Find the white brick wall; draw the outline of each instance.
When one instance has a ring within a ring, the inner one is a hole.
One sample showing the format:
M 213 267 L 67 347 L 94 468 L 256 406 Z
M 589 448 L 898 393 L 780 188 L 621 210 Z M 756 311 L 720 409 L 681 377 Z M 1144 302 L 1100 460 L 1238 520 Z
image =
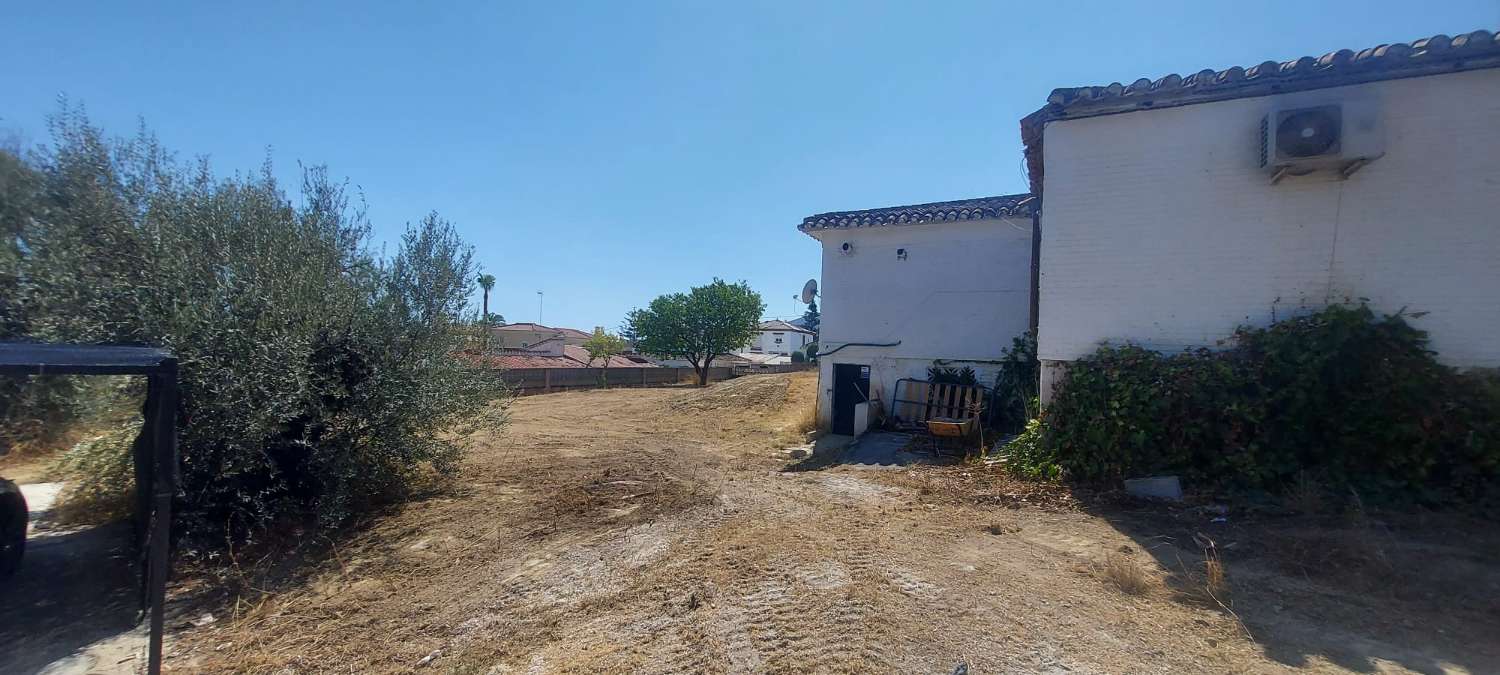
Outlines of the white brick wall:
M 1092 351 L 1101 341 L 1132 342 L 1163 350 L 1215 344 L 1243 323 L 1262 325 L 1303 308 L 1363 297 L 1378 311 L 1429 312 L 1411 323 L 1429 332 L 1442 361 L 1464 366 L 1500 366 L 1500 71 L 1492 69 L 1050 123 L 1046 128 L 1039 345 L 1042 359 L 1071 360 Z M 1289 179 L 1272 186 L 1257 165 L 1260 117 L 1274 104 L 1315 105 L 1353 95 L 1373 99 L 1383 114 L 1387 154 L 1344 181 L 1325 175 Z

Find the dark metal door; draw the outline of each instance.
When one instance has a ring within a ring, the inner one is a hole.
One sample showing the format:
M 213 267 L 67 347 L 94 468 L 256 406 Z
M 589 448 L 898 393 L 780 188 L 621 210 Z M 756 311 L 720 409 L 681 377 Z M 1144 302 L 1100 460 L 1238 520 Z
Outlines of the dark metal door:
M 855 406 L 868 400 L 870 372 L 869 367 L 856 364 L 834 364 L 834 372 L 832 434 L 852 435 L 854 431 L 854 418 Z

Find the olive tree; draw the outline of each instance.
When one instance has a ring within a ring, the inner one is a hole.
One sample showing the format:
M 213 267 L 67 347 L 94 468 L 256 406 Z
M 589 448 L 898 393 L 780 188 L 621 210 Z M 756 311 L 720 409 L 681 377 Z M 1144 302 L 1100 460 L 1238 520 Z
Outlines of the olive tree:
M 710 284 L 693 288 L 687 293 L 676 293 L 659 296 L 646 308 L 633 310 L 626 318 L 626 333 L 632 336 L 639 351 L 664 358 L 681 358 L 687 360 L 695 370 L 700 386 L 707 384 L 709 365 L 715 357 L 743 348 L 756 333 L 765 307 L 760 295 L 749 288 L 745 282 L 730 284 L 716 278 Z
M 247 531 L 284 517 L 312 517 L 329 527 L 339 525 L 380 503 L 407 494 L 413 478 L 455 470 L 464 435 L 502 423 L 505 408 L 491 403 L 505 392 L 496 378 L 463 358 L 471 290 L 480 270 L 454 226 L 434 213 L 407 227 L 389 255 L 375 253 L 365 213 L 321 167 L 305 171 L 297 200 L 288 197 L 269 166 L 221 179 L 204 161 L 183 164 L 145 133 L 128 140 L 109 140 L 79 113 L 66 109 L 54 119 L 53 144 L 19 160 L 31 173 L 15 173 L 16 156 L 0 161 L 0 215 L 7 227 L 7 253 L 0 261 L 7 338 L 39 341 L 148 344 L 171 349 L 180 359 L 181 512 L 187 533 L 222 537 L 226 523 Z M 12 205 L 25 205 L 25 218 L 12 218 Z

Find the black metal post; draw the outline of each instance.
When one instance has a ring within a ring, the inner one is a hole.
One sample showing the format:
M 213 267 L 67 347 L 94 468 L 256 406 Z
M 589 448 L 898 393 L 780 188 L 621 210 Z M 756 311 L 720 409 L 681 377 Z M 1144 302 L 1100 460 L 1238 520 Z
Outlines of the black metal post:
M 152 376 L 154 393 L 158 396 L 155 418 L 150 421 L 154 428 L 153 434 L 155 467 L 153 484 L 154 510 L 152 521 L 149 557 L 150 597 L 151 606 L 148 675 L 159 675 L 162 666 L 165 590 L 168 573 L 172 501 L 175 494 L 177 482 L 176 415 L 178 394 L 176 364 L 174 359 L 162 364 L 162 374 Z
M 1041 204 L 1040 196 L 1032 205 L 1032 227 L 1030 285 L 1029 329 L 1035 339 L 1039 325 L 1039 290 L 1041 246 L 1041 226 L 1040 222 Z

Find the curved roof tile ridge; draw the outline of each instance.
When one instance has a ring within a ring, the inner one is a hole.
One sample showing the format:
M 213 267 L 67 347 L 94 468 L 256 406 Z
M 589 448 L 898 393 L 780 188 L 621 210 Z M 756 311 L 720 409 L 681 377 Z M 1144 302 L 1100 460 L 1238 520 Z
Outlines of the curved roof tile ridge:
M 976 220 L 988 218 L 1019 217 L 1030 217 L 1034 202 L 1029 193 L 1018 194 L 851 211 L 822 213 L 807 217 L 797 228 L 804 232 L 829 229 L 871 227 L 894 225 Z
M 1360 50 L 1342 49 L 1326 53 L 1319 57 L 1305 56 L 1282 62 L 1269 60 L 1249 67 L 1236 66 L 1220 70 L 1205 69 L 1185 76 L 1173 73 L 1151 80 L 1142 77 L 1128 86 L 1115 82 L 1105 86 L 1087 86 L 1055 89 L 1048 97 L 1048 104 L 1081 111 L 1092 104 L 1104 106 L 1135 98 L 1162 98 L 1220 88 L 1228 88 L 1274 78 L 1288 81 L 1305 78 L 1337 78 L 1341 75 L 1380 73 L 1391 79 L 1411 74 L 1424 74 L 1437 61 L 1454 61 L 1454 70 L 1500 66 L 1500 61 L 1463 63 L 1467 59 L 1479 57 L 1500 57 L 1500 42 L 1490 30 L 1477 30 L 1454 37 L 1439 34 L 1404 43 L 1383 44 Z
M 1154 79 L 1140 78 L 1128 85 L 1090 86 L 1052 89 L 1046 105 L 1021 120 L 1021 133 L 1032 192 L 1040 194 L 1044 168 L 1042 160 L 1042 128 L 1050 121 L 1070 119 L 1341 86 L 1369 82 L 1500 67 L 1500 33 L 1482 29 L 1453 36 L 1438 34 L 1403 43 L 1382 44 L 1358 50 L 1340 49 L 1318 57 L 1304 56 L 1287 62 L 1267 61 L 1246 67 L 1236 66 L 1221 70 L 1203 70 L 1185 77 L 1173 73 Z

